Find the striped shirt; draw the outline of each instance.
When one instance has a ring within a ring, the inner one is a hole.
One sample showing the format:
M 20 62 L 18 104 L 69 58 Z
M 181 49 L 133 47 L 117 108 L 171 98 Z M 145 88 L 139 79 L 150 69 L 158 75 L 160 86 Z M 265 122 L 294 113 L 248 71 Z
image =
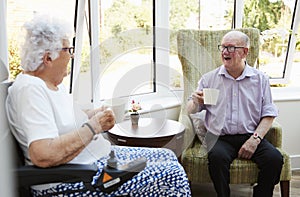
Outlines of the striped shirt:
M 278 116 L 278 112 L 277 108 L 273 103 L 269 81 L 269 78 L 262 72 L 246 64 L 243 74 L 236 79 L 229 75 L 224 66 L 222 65 L 216 69 L 205 74 L 201 78 L 198 83 L 198 90 L 202 91 L 205 88 L 214 88 L 219 89 L 219 97 L 216 105 L 201 105 L 199 111 L 206 110 L 205 123 L 207 130 L 216 135 L 237 134 L 253 133 L 263 117 L 269 116 L 274 117 Z

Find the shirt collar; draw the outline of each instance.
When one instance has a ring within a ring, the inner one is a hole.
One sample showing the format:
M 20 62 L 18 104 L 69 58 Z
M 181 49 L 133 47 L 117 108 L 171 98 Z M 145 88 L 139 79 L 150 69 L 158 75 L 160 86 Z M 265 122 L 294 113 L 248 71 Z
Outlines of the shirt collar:
M 243 75 L 241 75 L 235 80 L 241 80 L 247 77 L 250 77 L 255 75 L 255 73 L 252 67 L 251 67 L 246 63 L 244 70 L 242 74 Z M 222 75 L 228 78 L 232 78 L 228 73 L 224 66 L 225 65 L 222 65 L 219 71 L 218 75 Z

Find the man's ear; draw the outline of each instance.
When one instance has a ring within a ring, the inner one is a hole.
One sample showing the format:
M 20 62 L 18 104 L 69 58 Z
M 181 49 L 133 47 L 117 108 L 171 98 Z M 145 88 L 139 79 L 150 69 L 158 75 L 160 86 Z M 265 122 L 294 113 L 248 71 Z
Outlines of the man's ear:
M 52 62 L 52 60 L 50 56 L 49 57 L 49 53 L 45 53 L 43 57 L 43 64 L 46 65 L 47 65 Z
M 243 51 L 244 52 L 242 56 L 244 60 L 245 58 L 246 60 L 249 50 L 248 48 L 244 48 Z
M 247 57 L 249 50 L 249 48 L 244 48 L 244 52 Z

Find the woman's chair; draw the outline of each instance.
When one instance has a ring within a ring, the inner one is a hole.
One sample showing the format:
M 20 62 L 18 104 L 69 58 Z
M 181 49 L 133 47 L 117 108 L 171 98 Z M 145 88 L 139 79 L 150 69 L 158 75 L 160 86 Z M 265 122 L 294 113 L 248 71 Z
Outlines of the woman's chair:
M 211 182 L 210 176 L 208 170 L 208 163 L 206 151 L 201 142 L 195 133 L 194 123 L 191 118 L 187 113 L 186 108 L 187 101 L 192 92 L 197 88 L 197 83 L 203 74 L 223 64 L 222 63 L 220 53 L 217 48 L 217 45 L 220 44 L 223 37 L 229 30 L 220 30 L 216 31 L 204 30 L 179 30 L 177 36 L 178 55 L 181 62 L 184 79 L 184 93 L 179 120 L 179 121 L 185 125 L 184 151 L 181 157 L 181 161 L 190 181 L 193 182 L 200 183 Z M 282 149 L 282 131 L 280 125 L 275 121 L 272 127 L 265 138 L 269 140 L 282 154 L 284 158 L 284 164 L 283 166 L 280 180 L 281 196 L 289 196 L 289 183 L 291 179 L 290 158 Z M 250 160 L 240 159 L 235 159 L 231 165 L 230 170 L 230 184 L 243 184 L 247 183 L 252 184 L 256 183 L 259 169 L 257 167 L 255 163 Z M 260 33 L 258 29 L 250 28 L 239 29 L 250 37 L 250 45 L 251 45 L 247 59 L 248 65 L 256 66 L 258 62 L 259 46 L 259 39 Z
M 50 194 L 54 196 L 69 195 L 71 196 L 75 193 L 89 191 L 99 191 L 99 189 L 109 193 L 114 190 L 126 181 L 142 170 L 146 164 L 144 160 L 139 160 L 139 162 L 135 163 L 134 170 L 123 168 L 123 170 L 115 169 L 107 169 L 105 166 L 101 173 L 106 172 L 114 175 L 118 182 L 112 184 L 108 186 L 103 187 L 103 183 L 101 177 L 98 180 L 95 185 L 91 183 L 98 171 L 97 163 L 89 164 L 63 164 L 58 166 L 45 168 L 41 168 L 34 165 L 25 165 L 25 158 L 22 150 L 19 144 L 9 129 L 7 117 L 5 111 L 5 103 L 9 86 L 13 83 L 9 82 L 0 82 L 0 107 L 1 117 L 3 117 L 0 122 L 0 134 L 5 135 L 5 140 L 9 141 L 7 149 L 11 150 L 12 162 L 9 170 L 11 170 L 14 177 L 15 183 L 12 187 L 14 187 L 16 191 L 16 195 L 20 197 L 31 197 L 31 186 L 36 185 L 52 183 L 75 183 L 82 182 L 84 186 L 82 189 L 74 190 L 65 190 Z M 1 159 L 7 159 L 6 157 Z
M 6 140 L 10 140 L 9 147 L 6 147 L 11 150 L 12 158 L 13 159 L 11 169 L 7 170 L 12 170 L 15 180 L 15 184 L 13 187 L 17 190 L 16 195 L 23 197 L 27 197 L 31 196 L 30 190 L 30 186 L 34 185 L 50 183 L 57 182 L 62 182 L 71 183 L 78 182 L 82 181 L 87 189 L 92 190 L 96 189 L 91 185 L 91 181 L 97 172 L 98 168 L 95 164 L 86 165 L 80 164 L 67 164 L 49 168 L 41 168 L 31 165 L 25 165 L 25 158 L 21 149 L 18 143 L 10 132 L 5 112 L 5 102 L 7 94 L 7 90 L 11 83 L 7 82 L 0 82 L 0 92 L 1 90 L 0 98 L 1 114 L 2 119 L 1 120 L 1 135 L 6 137 Z M 3 160 L 8 159 L 6 158 L 2 158 Z M 66 190 L 65 193 L 69 193 Z

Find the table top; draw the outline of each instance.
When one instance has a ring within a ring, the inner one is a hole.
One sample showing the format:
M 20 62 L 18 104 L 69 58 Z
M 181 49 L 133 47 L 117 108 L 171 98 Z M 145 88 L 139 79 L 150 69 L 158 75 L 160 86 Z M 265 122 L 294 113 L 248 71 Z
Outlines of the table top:
M 126 120 L 115 125 L 112 129 L 108 131 L 111 135 L 112 134 L 119 136 L 137 138 L 156 138 L 172 136 L 184 132 L 185 128 L 184 125 L 179 122 L 172 120 L 167 119 L 151 118 L 140 118 L 139 121 L 138 125 L 132 125 L 131 120 Z

